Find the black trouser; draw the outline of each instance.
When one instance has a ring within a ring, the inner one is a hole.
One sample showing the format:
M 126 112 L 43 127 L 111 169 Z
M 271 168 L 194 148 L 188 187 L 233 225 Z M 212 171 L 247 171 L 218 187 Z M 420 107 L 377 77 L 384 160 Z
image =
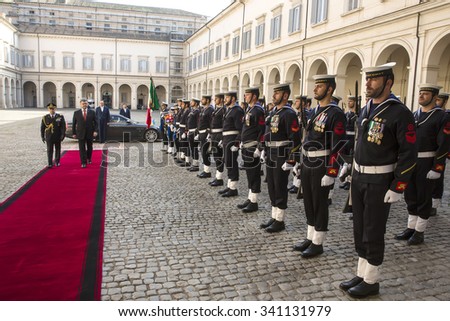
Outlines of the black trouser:
M 194 140 L 195 136 L 195 132 L 190 132 L 188 135 L 188 141 L 190 153 L 190 157 L 191 156 L 193 160 L 198 160 L 199 158 L 198 146 L 199 142 Z
M 355 170 L 352 177 L 352 185 L 351 192 L 353 211 L 353 220 L 355 248 L 359 256 L 366 259 L 372 265 L 379 266 L 383 262 L 385 246 L 384 235 L 386 231 L 386 224 L 388 219 L 391 203 L 384 203 L 384 197 L 390 186 L 392 179 L 387 179 L 382 183 L 368 183 L 366 179 L 362 181 L 359 173 Z
M 200 141 L 201 151 L 202 161 L 205 166 L 211 166 L 210 155 L 211 155 L 210 146 L 211 145 L 209 141 L 206 140 L 206 134 L 200 134 Z
M 176 153 L 181 152 L 180 149 L 180 145 L 179 134 L 178 134 L 175 132 L 173 136 L 173 142 L 175 146 L 176 151 L 175 151 Z
M 326 172 L 325 162 L 321 162 L 321 165 L 313 166 L 302 165 L 301 170 L 301 182 L 305 212 L 308 226 L 314 226 L 316 231 L 328 231 L 329 212 L 328 197 L 331 186 L 321 187 L 321 181 Z
M 280 209 L 287 209 L 288 191 L 287 187 L 289 178 L 290 171 L 285 171 L 281 168 L 284 163 L 287 159 L 287 155 L 283 152 L 279 153 L 280 149 L 278 148 L 271 149 L 267 149 L 266 170 L 267 185 L 270 199 L 271 203 L 271 206 L 276 207 Z
M 418 216 L 425 220 L 429 218 L 432 205 L 432 194 L 434 185 L 436 180 L 431 180 L 426 178 L 427 174 L 433 165 L 433 158 L 418 158 L 416 164 L 413 174 L 404 194 L 407 205 L 408 212 L 409 214 Z
M 224 136 L 223 140 L 224 152 L 224 156 L 225 166 L 227 170 L 228 179 L 232 181 L 238 181 L 239 179 L 239 168 L 237 159 L 238 157 L 238 151 L 232 152 L 231 149 L 232 146 L 235 146 L 235 141 L 236 135 L 231 135 L 229 136 Z
M 61 141 L 57 141 L 57 142 L 49 140 L 46 141 L 47 147 L 48 165 L 52 165 L 53 163 L 53 148 L 55 151 L 55 163 L 59 163 L 60 161 L 61 145 Z
M 252 193 L 261 193 L 261 173 L 260 175 L 261 168 L 260 157 L 253 157 L 256 147 L 251 147 L 249 148 L 243 148 L 241 151 L 242 158 L 244 162 L 244 167 L 246 171 L 247 177 L 248 187 Z
M 213 139 L 211 143 L 211 151 L 210 151 L 213 156 L 214 162 L 215 160 L 216 169 L 217 171 L 222 172 L 224 171 L 224 165 L 223 152 L 223 148 L 218 146 L 218 143 L 219 141 Z
M 442 199 L 444 187 L 444 180 L 445 166 L 444 169 L 441 174 L 440 178 L 436 179 L 434 185 L 432 195 L 432 199 Z
M 99 122 L 98 129 L 98 135 L 99 141 L 100 143 L 104 143 L 106 140 L 107 122 L 105 121 L 103 122 Z
M 168 145 L 169 141 L 168 130 L 166 126 L 163 126 L 163 134 L 162 132 L 163 140 L 163 145 Z
M 187 134 L 188 136 L 188 133 L 184 133 L 186 134 L 186 138 L 183 139 L 182 136 L 184 134 L 180 133 L 180 137 L 179 142 L 180 152 L 183 152 L 187 158 L 190 154 L 188 139 Z
M 93 139 L 91 138 L 87 138 L 83 139 L 78 139 L 79 148 L 80 158 L 82 164 L 86 164 L 88 159 L 90 161 L 92 156 L 93 144 Z

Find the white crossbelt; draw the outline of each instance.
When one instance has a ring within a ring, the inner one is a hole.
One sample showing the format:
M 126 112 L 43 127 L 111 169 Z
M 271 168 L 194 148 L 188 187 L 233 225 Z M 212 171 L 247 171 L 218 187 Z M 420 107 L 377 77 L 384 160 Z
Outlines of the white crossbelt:
M 257 145 L 259 143 L 256 141 L 252 141 L 244 143 L 243 143 L 242 147 L 245 148 L 249 148 Z
M 325 150 L 308 151 L 306 150 L 302 147 L 302 151 L 303 155 L 307 156 L 308 157 L 321 157 L 325 156 L 330 155 L 331 151 L 329 149 Z
M 225 131 L 223 132 L 223 136 L 235 135 L 239 134 L 239 131 L 237 130 L 233 131 Z
M 346 131 L 346 135 L 355 135 L 355 131 Z
M 368 166 L 360 165 L 355 162 L 354 163 L 354 167 L 357 172 L 364 174 L 383 174 L 390 173 L 394 171 L 396 166 L 396 163 L 387 165 L 375 166 Z
M 211 133 L 219 133 L 223 131 L 223 129 L 221 128 L 214 128 L 216 129 L 211 129 Z
M 190 132 L 188 133 L 192 133 L 196 131 L 196 128 L 192 129 L 187 130 Z
M 427 152 L 418 152 L 418 158 L 432 158 L 436 156 L 436 152 L 434 151 L 429 151 Z
M 291 144 L 291 141 L 269 141 L 265 142 L 265 145 L 270 148 L 275 148 L 285 146 Z
M 204 130 L 199 130 L 199 133 L 202 134 L 207 132 L 207 129 L 202 129 Z
M 181 128 L 185 128 L 187 126 L 184 124 L 179 124 L 180 129 Z

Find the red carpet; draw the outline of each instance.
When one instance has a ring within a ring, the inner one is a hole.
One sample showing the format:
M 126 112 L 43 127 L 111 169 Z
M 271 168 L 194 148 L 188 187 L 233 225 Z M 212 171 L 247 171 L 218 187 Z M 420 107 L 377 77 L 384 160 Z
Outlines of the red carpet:
M 102 151 L 93 151 L 92 164 L 82 169 L 78 151 L 66 151 L 61 160 L 61 166 L 43 170 L 0 205 L 0 300 L 100 300 L 101 286 L 103 241 L 106 187 L 106 155 L 102 155 Z

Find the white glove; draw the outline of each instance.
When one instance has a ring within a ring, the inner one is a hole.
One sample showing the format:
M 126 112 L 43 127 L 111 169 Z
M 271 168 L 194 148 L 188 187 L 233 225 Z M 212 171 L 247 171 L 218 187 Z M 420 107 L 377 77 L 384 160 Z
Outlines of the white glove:
M 256 158 L 260 157 L 261 155 L 261 151 L 257 148 L 256 148 L 253 154 L 253 157 Z
M 293 169 L 293 174 L 294 172 L 295 176 L 299 176 L 300 172 L 299 166 L 301 165 L 298 163 L 296 163 Z
M 385 203 L 394 203 L 400 200 L 402 195 L 401 193 L 397 193 L 389 189 L 385 195 L 384 200 Z
M 197 140 L 195 141 L 199 140 L 199 135 L 198 134 L 194 136 L 194 140 Z
M 281 168 L 284 171 L 289 171 L 295 167 L 291 164 L 286 162 L 285 161 Z
M 263 164 L 266 162 L 265 156 L 265 152 L 264 148 L 261 152 L 260 157 L 260 163 Z
M 221 139 L 218 143 L 218 147 L 222 148 L 223 146 L 222 140 Z
M 432 170 L 430 170 L 427 174 L 426 178 L 432 180 L 439 179 L 441 177 L 441 173 L 436 172 Z
M 341 169 L 338 176 L 341 181 L 343 181 L 344 180 L 347 173 L 348 173 L 349 167 L 348 169 L 348 164 L 346 163 L 345 162 Z
M 206 138 L 206 139 L 209 143 L 211 140 L 211 136 L 209 133 Z
M 230 149 L 231 151 L 232 152 L 236 152 L 240 149 L 234 145 L 233 146 L 232 145 Z
M 170 125 L 170 129 L 173 133 L 175 131 L 175 127 L 172 125 Z
M 186 133 L 184 133 L 181 135 L 181 139 L 186 139 Z
M 324 175 L 321 180 L 321 185 L 322 187 L 329 186 L 333 185 L 334 183 L 334 178 L 327 175 Z

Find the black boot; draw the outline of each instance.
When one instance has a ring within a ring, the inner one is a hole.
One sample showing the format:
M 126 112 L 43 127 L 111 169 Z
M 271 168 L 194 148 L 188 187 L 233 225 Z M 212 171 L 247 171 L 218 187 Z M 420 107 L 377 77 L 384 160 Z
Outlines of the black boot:
M 230 189 L 226 192 L 221 194 L 222 197 L 231 197 L 238 196 L 238 192 L 237 189 Z
M 285 225 L 284 221 L 282 221 L 274 220 L 272 224 L 265 229 L 266 232 L 273 233 L 279 232 L 285 229 Z
M 247 213 L 254 212 L 258 210 L 258 203 L 254 203 L 250 202 L 242 211 L 245 213 Z
M 219 186 L 223 186 L 224 184 L 223 180 L 221 179 L 214 179 L 213 181 L 208 184 L 213 187 Z
M 190 172 L 194 172 L 199 171 L 199 167 L 197 166 L 191 166 L 189 169 Z
M 228 187 L 222 190 L 218 191 L 218 194 L 222 194 L 221 195 L 226 193 L 230 190 Z
M 357 285 L 347 290 L 347 291 L 350 295 L 351 296 L 357 298 L 364 298 L 368 296 L 375 295 L 379 294 L 379 283 L 372 284 L 368 284 L 364 280 Z
M 414 232 L 410 238 L 408 239 L 407 244 L 410 245 L 418 245 L 423 243 L 424 241 L 424 232 L 422 232 L 414 231 Z
M 356 276 L 355 277 L 348 281 L 343 281 L 345 282 L 340 283 L 339 287 L 343 290 L 346 291 L 356 286 L 363 281 L 363 278 Z
M 289 193 L 294 194 L 298 193 L 298 188 L 296 186 L 292 186 L 289 190 Z
M 239 209 L 243 209 L 243 208 L 247 207 L 247 206 L 250 202 L 250 200 L 248 199 L 242 203 L 237 205 L 237 206 Z
M 293 250 L 302 252 L 304 251 L 311 245 L 312 241 L 313 240 L 306 239 L 301 242 L 293 246 Z
M 407 228 L 402 232 L 396 235 L 395 238 L 397 240 L 406 240 L 410 239 L 410 237 L 414 234 L 415 230 L 413 229 Z
M 197 177 L 202 178 L 209 178 L 211 177 L 211 173 L 208 173 L 203 171 L 203 172 L 197 175 Z
M 263 229 L 264 229 L 270 226 L 275 220 L 276 219 L 272 218 L 265 223 L 260 224 L 260 228 Z
M 318 245 L 311 243 L 311 244 L 307 249 L 303 251 L 301 255 L 305 258 L 311 258 L 319 255 L 323 253 L 323 246 L 322 244 Z

